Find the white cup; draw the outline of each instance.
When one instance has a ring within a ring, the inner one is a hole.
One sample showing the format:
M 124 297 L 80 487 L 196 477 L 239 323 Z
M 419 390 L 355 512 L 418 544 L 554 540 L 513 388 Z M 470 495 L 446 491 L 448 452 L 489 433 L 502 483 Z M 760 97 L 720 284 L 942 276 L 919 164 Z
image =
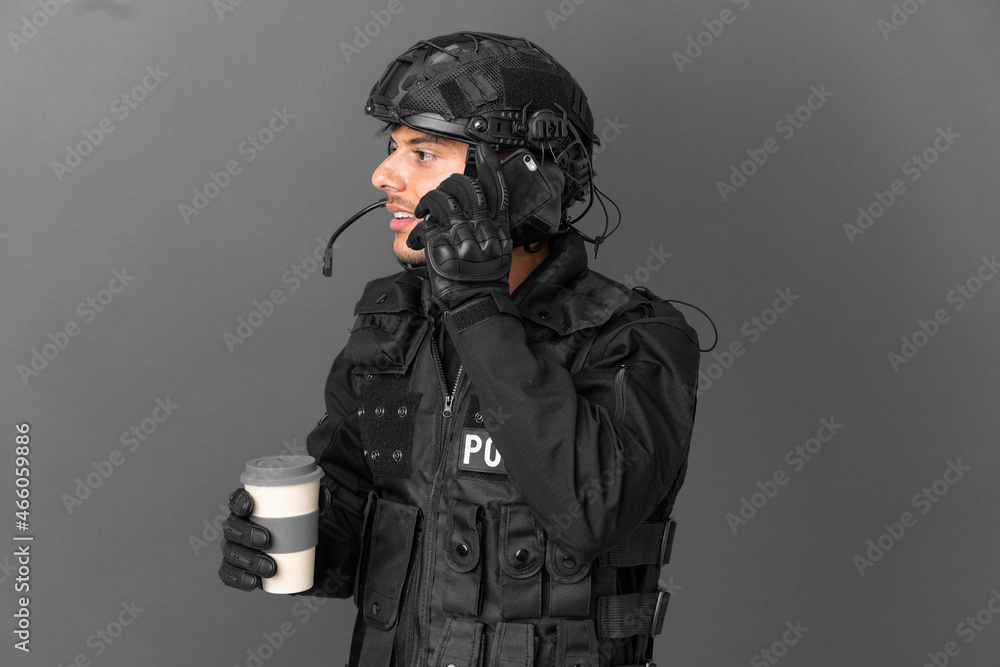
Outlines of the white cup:
M 263 551 L 272 557 L 278 566 L 275 576 L 262 578 L 264 591 L 271 593 L 286 594 L 304 591 L 312 587 L 319 520 L 318 507 L 320 478 L 324 475 L 311 456 L 273 456 L 258 458 L 248 462 L 240 480 L 255 502 L 249 520 L 267 529 L 271 535 L 271 545 Z

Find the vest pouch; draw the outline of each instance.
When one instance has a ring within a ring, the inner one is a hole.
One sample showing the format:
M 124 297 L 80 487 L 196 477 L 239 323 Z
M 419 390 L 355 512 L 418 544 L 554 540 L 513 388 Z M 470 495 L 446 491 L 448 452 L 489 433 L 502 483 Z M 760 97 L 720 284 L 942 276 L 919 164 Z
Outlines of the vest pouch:
M 374 507 L 364 580 L 361 585 L 363 589 L 359 610 L 363 615 L 366 625 L 359 663 L 371 667 L 387 667 L 390 663 L 394 639 L 404 586 L 411 568 L 416 527 L 421 511 L 415 507 L 382 498 L 378 499 Z
M 368 284 L 354 311 L 356 319 L 350 330 L 350 336 L 344 350 L 344 357 L 354 365 L 352 372 L 362 374 L 382 373 L 395 374 L 405 374 L 410 367 L 430 322 L 411 307 L 414 298 L 419 304 L 419 291 L 414 295 L 406 292 L 421 289 L 412 285 L 395 283 L 390 287 L 373 283 Z
M 448 567 L 443 598 L 443 610 L 465 616 L 478 616 L 480 612 L 483 568 L 481 554 L 482 546 L 482 506 L 462 500 L 457 500 L 452 504 L 448 517 L 448 525 L 443 535 L 443 551 Z
M 364 511 L 362 525 L 362 530 L 359 543 L 360 549 L 358 560 L 356 565 L 354 582 L 353 599 L 356 607 L 360 608 L 361 601 L 359 596 L 361 589 L 361 585 L 368 562 L 368 548 L 371 537 L 371 526 L 374 513 L 374 509 L 378 501 L 378 497 L 376 492 L 373 490 L 369 492 L 367 502 Z
M 591 588 L 590 563 L 578 560 L 562 550 L 557 543 L 549 539 L 547 543 L 546 566 L 549 576 L 549 615 L 553 617 L 590 616 Z
M 594 623 L 592 619 L 582 620 L 559 620 L 557 626 L 556 657 L 552 667 L 599 667 L 599 652 Z
M 482 661 L 483 623 L 469 619 L 450 617 L 447 621 L 430 664 L 436 667 L 481 667 Z
M 518 623 L 499 621 L 496 626 L 489 658 L 486 667 L 534 667 L 536 651 L 540 640 L 535 634 L 535 625 L 528 623 Z
M 541 570 L 545 555 L 545 540 L 543 531 L 535 519 L 533 511 L 526 505 L 503 505 L 501 509 L 499 540 L 501 616 L 505 620 L 524 618 L 536 619 L 541 617 Z

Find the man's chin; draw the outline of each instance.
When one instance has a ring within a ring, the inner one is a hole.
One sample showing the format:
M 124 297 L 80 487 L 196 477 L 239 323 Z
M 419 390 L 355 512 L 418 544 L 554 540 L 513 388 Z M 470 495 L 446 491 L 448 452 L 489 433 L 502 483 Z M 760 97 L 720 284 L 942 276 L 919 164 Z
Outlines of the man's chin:
M 404 263 L 408 263 L 412 266 L 426 266 L 426 258 L 422 256 L 418 258 L 414 258 L 411 256 L 402 256 L 397 253 L 396 256 L 397 260 Z
M 394 246 L 394 253 L 398 261 L 401 262 L 408 263 L 414 266 L 422 266 L 426 265 L 426 256 L 424 250 L 417 251 L 405 246 L 404 242 L 404 248 L 401 250 Z

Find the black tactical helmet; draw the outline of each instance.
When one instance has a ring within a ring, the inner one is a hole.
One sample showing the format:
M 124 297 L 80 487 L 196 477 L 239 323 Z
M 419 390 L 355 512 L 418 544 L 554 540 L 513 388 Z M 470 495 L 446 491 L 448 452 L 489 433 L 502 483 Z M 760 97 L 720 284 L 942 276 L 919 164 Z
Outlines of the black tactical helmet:
M 364 112 L 390 124 L 399 123 L 414 129 L 474 145 L 487 140 L 497 152 L 526 148 L 544 161 L 550 156 L 566 177 L 562 195 L 563 210 L 586 197 L 590 183 L 592 148 L 601 143 L 594 131 L 594 119 L 583 90 L 565 68 L 540 47 L 525 39 L 496 34 L 464 31 L 419 41 L 391 63 L 373 88 Z M 466 173 L 475 176 L 473 150 L 468 151 Z

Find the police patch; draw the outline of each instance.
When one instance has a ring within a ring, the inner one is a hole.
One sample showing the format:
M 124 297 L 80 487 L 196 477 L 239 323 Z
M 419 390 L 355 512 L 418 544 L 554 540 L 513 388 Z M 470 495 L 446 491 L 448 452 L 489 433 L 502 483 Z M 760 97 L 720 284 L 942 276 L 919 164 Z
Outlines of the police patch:
M 499 451 L 495 447 L 489 433 L 484 429 L 464 428 L 462 434 L 462 439 L 459 449 L 459 457 L 458 466 L 461 470 L 482 472 L 506 475 L 506 470 Z

